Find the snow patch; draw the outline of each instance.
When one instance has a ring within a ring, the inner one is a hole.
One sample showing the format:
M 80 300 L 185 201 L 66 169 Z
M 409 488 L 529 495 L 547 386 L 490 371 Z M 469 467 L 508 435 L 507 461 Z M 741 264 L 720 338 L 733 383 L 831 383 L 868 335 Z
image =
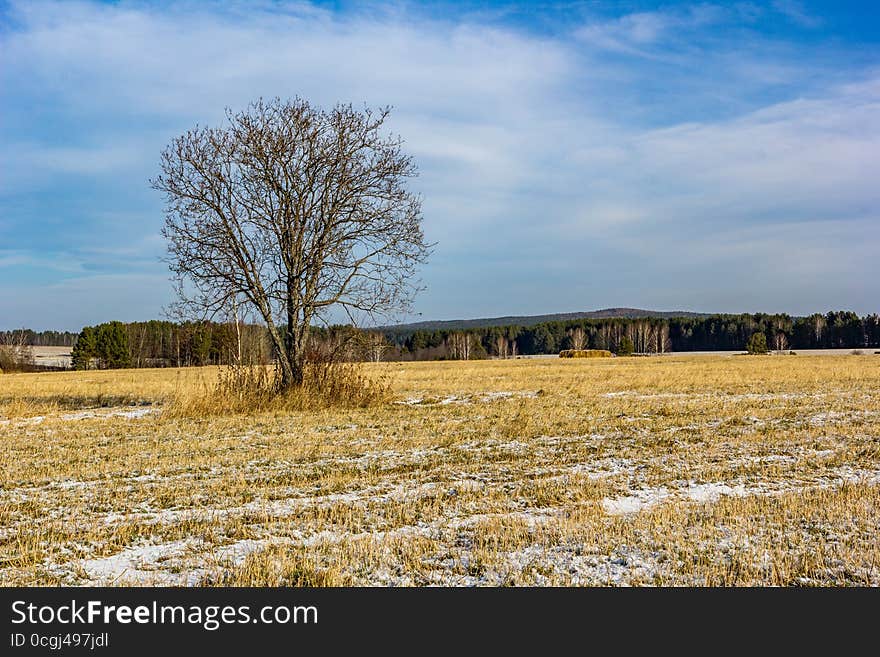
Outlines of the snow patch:
M 602 500 L 602 506 L 606 513 L 610 515 L 623 515 L 635 513 L 654 506 L 671 496 L 671 494 L 666 487 L 657 487 L 659 488 L 637 490 L 631 495 L 612 498 L 606 498 Z
M 745 496 L 751 493 L 741 484 L 733 486 L 720 482 L 700 484 L 690 482 L 687 488 L 684 492 L 684 496 L 691 500 L 698 502 L 714 502 L 723 496 Z
M 394 404 L 407 405 L 440 406 L 454 404 L 488 403 L 499 400 L 507 400 L 519 398 L 535 398 L 541 394 L 537 391 L 490 391 L 492 392 L 477 393 L 470 395 L 450 395 L 441 398 L 429 397 L 409 397 L 405 399 L 395 401 Z
M 199 539 L 188 539 L 153 545 L 145 545 L 128 548 L 115 555 L 102 558 L 81 560 L 75 563 L 85 574 L 91 585 L 105 586 L 120 583 L 133 583 L 145 585 L 180 586 L 197 586 L 213 571 L 221 567 L 226 568 L 240 566 L 249 555 L 264 549 L 270 544 L 283 542 L 290 543 L 289 539 L 274 538 L 265 540 L 243 539 L 230 544 L 208 547 Z
M 135 582 L 143 584 L 165 582 L 169 579 L 178 581 L 182 575 L 161 571 L 161 562 L 180 557 L 185 553 L 201 544 L 200 540 L 187 539 L 154 545 L 147 545 L 128 548 L 115 555 L 102 558 L 80 560 L 77 564 L 85 573 L 88 579 L 97 585 L 112 585 L 118 581 Z M 196 581 L 184 581 L 188 585 L 195 585 Z
M 148 407 L 142 407 L 129 410 L 125 409 L 112 409 L 108 411 L 98 412 L 91 410 L 81 411 L 62 415 L 61 419 L 67 421 L 98 418 L 103 419 L 114 417 L 120 417 L 130 419 L 139 419 L 151 414 L 160 413 L 159 409 Z
M 6 419 L 0 420 L 0 425 L 9 425 L 22 426 L 32 424 L 40 424 L 45 420 L 45 416 L 33 416 L 31 417 L 18 419 L 14 420 L 10 419 Z

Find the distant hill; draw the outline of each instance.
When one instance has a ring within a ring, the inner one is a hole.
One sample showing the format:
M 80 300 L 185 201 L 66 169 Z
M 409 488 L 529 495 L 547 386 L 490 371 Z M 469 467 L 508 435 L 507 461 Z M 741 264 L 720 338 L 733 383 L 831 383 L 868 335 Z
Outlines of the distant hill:
M 381 330 L 400 332 L 410 332 L 418 330 L 454 330 L 484 328 L 488 327 L 516 325 L 528 327 L 547 322 L 583 319 L 624 318 L 662 318 L 685 317 L 701 317 L 710 316 L 710 313 L 699 313 L 683 311 L 658 311 L 628 308 L 610 308 L 601 310 L 526 316 L 509 316 L 490 318 L 424 321 L 397 325 L 380 327 Z

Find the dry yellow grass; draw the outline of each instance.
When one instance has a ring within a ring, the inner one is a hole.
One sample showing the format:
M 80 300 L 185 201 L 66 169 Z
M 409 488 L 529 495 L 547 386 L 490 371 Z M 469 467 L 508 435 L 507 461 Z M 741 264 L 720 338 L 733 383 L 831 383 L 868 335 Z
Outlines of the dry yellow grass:
M 569 350 L 564 350 L 559 353 L 559 358 L 608 358 L 612 357 L 612 353 L 610 351 L 601 349 L 567 349 Z
M 377 406 L 296 411 L 277 408 L 254 414 L 183 416 L 163 411 L 177 398 L 190 397 L 214 384 L 216 369 L 159 370 L 1 375 L 0 389 L 0 584 L 217 584 L 222 585 L 463 584 L 879 585 L 880 573 L 880 356 L 813 356 L 753 358 L 669 356 L 649 359 L 546 359 L 373 365 L 369 372 L 390 382 L 394 400 Z

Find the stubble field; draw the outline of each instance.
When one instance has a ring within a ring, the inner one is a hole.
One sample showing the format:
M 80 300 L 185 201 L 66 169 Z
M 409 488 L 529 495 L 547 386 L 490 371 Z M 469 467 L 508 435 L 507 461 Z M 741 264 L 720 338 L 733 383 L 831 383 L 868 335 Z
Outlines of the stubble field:
M 432 585 L 880 585 L 880 356 L 726 356 L 380 364 L 368 371 L 391 382 L 394 400 L 372 408 L 187 418 L 164 411 L 176 396 L 211 385 L 217 369 L 101 371 L 0 375 L 0 584 L 7 585 Z

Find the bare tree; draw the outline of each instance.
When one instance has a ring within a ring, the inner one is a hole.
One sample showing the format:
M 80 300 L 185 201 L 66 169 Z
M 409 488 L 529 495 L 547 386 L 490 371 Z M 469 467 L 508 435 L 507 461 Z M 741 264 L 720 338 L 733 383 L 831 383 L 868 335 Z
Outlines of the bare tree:
M 445 341 L 446 343 L 449 358 L 456 360 L 463 359 L 464 343 L 464 334 L 457 332 L 449 334 Z
M 5 370 L 11 370 L 28 369 L 34 365 L 34 356 L 32 347 L 27 340 L 27 332 L 23 329 L 0 333 L 0 371 Z
M 665 353 L 671 351 L 671 347 L 672 345 L 669 333 L 669 326 L 667 322 L 661 322 L 657 328 L 657 346 L 656 351 L 660 353 Z
M 387 342 L 384 334 L 378 331 L 364 332 L 359 336 L 360 350 L 362 358 L 371 362 L 381 362 L 383 355 L 391 346 Z
M 405 181 L 418 173 L 410 157 L 403 152 L 401 138 L 382 134 L 389 109 L 359 111 L 346 104 L 325 112 L 300 99 L 256 101 L 241 113 L 227 112 L 225 128 L 196 127 L 173 141 L 161 155 L 161 175 L 150 183 L 166 197 L 166 218 L 163 233 L 168 242 L 168 260 L 176 279 L 181 308 L 211 318 L 236 297 L 242 298 L 265 321 L 277 358 L 281 389 L 303 384 L 310 325 L 324 320 L 332 308 L 342 309 L 356 325 L 356 317 L 388 316 L 408 308 L 418 287 L 411 282 L 417 266 L 425 261 L 431 249 L 423 237 L 420 199 L 405 188 Z
M 774 337 L 774 347 L 776 351 L 784 351 L 788 349 L 788 340 L 784 332 L 777 332 Z
M 478 337 L 466 332 L 454 332 L 449 335 L 446 340 L 446 346 L 448 355 L 451 359 L 458 360 L 469 360 L 471 357 L 472 349 L 475 345 Z
M 587 337 L 586 333 L 582 327 L 576 327 L 568 331 L 568 335 L 570 339 L 571 348 L 575 350 L 582 350 L 586 348 L 587 341 Z

